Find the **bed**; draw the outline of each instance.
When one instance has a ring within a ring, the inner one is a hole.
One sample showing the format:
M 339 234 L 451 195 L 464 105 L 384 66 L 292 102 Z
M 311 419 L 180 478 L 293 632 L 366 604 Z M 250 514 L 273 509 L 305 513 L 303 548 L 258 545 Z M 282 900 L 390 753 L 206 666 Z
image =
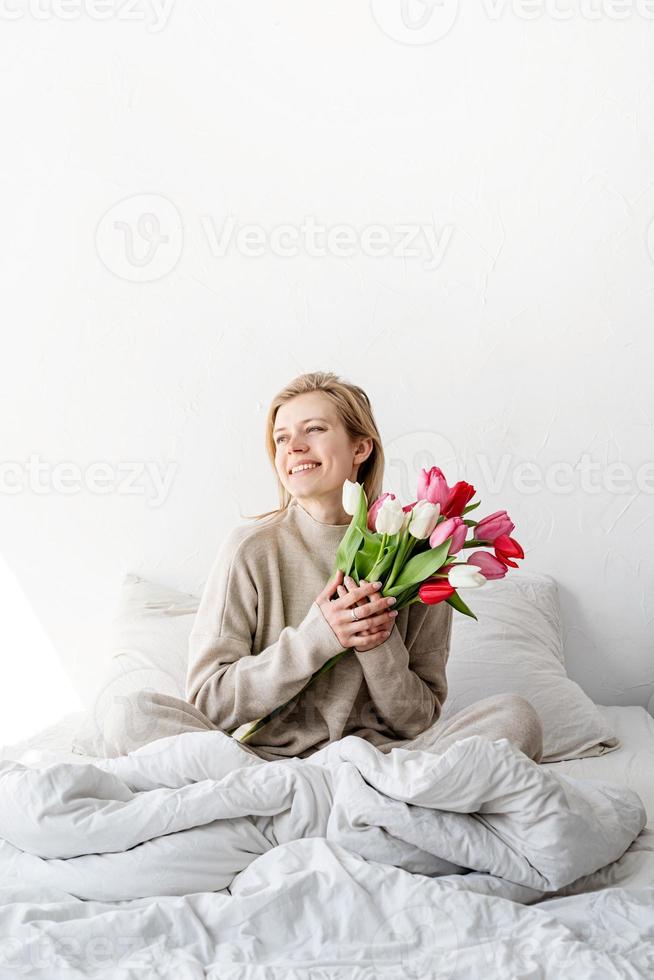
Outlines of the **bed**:
M 613 978 L 654 976 L 654 718 L 642 707 L 596 706 L 566 677 L 554 587 L 546 577 L 515 577 L 508 609 L 505 591 L 488 589 L 484 614 L 484 658 L 480 658 L 480 632 L 468 644 L 464 625 L 452 647 L 450 712 L 479 695 L 474 676 L 481 660 L 487 669 L 495 645 L 508 672 L 493 671 L 493 683 L 508 690 L 525 662 L 528 682 L 540 677 L 544 701 L 535 688 L 532 699 L 553 730 L 543 762 L 536 766 L 502 740 L 480 746 L 489 752 L 487 770 L 501 769 L 507 759 L 524 760 L 521 776 L 556 777 L 557 789 L 565 788 L 547 819 L 556 823 L 562 806 L 598 841 L 577 837 L 567 856 L 574 865 L 576 848 L 604 847 L 604 825 L 592 815 L 595 804 L 630 820 L 639 806 L 642 815 L 612 859 L 558 887 L 533 888 L 541 853 L 526 851 L 522 878 L 468 870 L 479 865 L 443 861 L 388 833 L 399 812 L 409 824 L 429 814 L 422 798 L 397 795 L 392 808 L 379 807 L 374 755 L 400 763 L 399 749 L 385 757 L 360 739 L 346 739 L 341 759 L 343 805 L 330 817 L 329 832 L 289 830 L 295 794 L 320 794 L 319 766 L 305 768 L 314 781 L 285 785 L 287 812 L 274 830 L 265 815 L 236 842 L 243 861 L 225 877 L 204 828 L 180 829 L 178 789 L 184 782 L 158 741 L 138 752 L 140 776 L 128 775 L 133 755 L 108 760 L 103 752 L 80 752 L 80 746 L 95 747 L 98 735 L 89 728 L 89 717 L 97 722 L 111 689 L 125 692 L 127 682 L 161 687 L 168 677 L 171 693 L 179 693 L 185 636 L 195 608 L 188 598 L 153 591 L 152 585 L 130 575 L 112 664 L 93 712 L 77 712 L 0 752 L 0 774 L 41 779 L 56 789 L 36 816 L 15 806 L 13 833 L 20 839 L 23 821 L 41 858 L 14 851 L 16 860 L 4 860 L 5 877 L 0 887 L 0 980 L 30 975 L 63 978 L 107 974 L 122 978 L 150 976 L 321 980 L 397 978 Z M 98 773 L 121 774 L 123 800 L 152 801 L 161 785 L 169 796 L 149 808 L 140 841 L 153 837 L 165 846 L 146 874 L 149 894 L 120 900 L 103 897 L 128 882 L 143 847 L 125 845 L 125 837 L 96 850 L 97 812 L 88 820 L 88 797 L 113 812 L 115 783 L 98 783 Z M 278 764 L 266 763 L 228 775 L 226 795 L 237 799 L 249 777 L 272 773 Z M 199 807 L 217 795 L 201 766 L 191 793 L 210 787 Z M 448 750 L 456 768 L 476 739 L 472 738 Z M 98 892 L 83 899 L 88 862 L 94 869 Z M 53 811 L 64 796 L 76 816 L 58 822 Z M 175 736 L 199 747 L 216 733 Z M 563 703 L 572 709 L 573 725 L 552 714 Z M 505 846 L 501 861 L 515 850 L 515 839 L 499 830 Z M 254 800 L 267 805 L 261 780 L 241 812 Z M 124 870 L 116 872 L 113 851 L 124 851 Z M 459 823 L 444 823 L 445 837 L 455 837 Z M 373 753 L 359 764 L 356 743 Z M 143 637 L 153 638 L 153 651 L 143 651 Z M 471 820 L 467 814 L 444 814 L 447 819 Z M 178 668 L 171 668 L 173 650 L 179 650 Z M 291 765 L 288 771 L 297 779 L 302 767 Z M 60 859 L 62 839 L 71 852 Z M 0 783 L 0 824 L 5 819 Z M 77 787 L 68 774 L 81 773 Z M 527 660 L 541 646 L 537 660 Z
M 279 846 L 255 859 L 225 889 L 111 902 L 81 900 L 50 886 L 3 884 L 0 888 L 0 919 L 4 940 L 0 950 L 0 978 L 42 974 L 50 978 L 89 975 L 110 967 L 113 977 L 171 976 L 178 977 L 431 977 L 508 976 L 649 977 L 654 971 L 654 719 L 641 707 L 597 706 L 620 740 L 620 746 L 599 756 L 544 764 L 543 768 L 584 780 L 608 782 L 637 792 L 647 809 L 647 825 L 619 860 L 545 898 L 532 902 L 527 895 L 517 901 L 466 891 L 467 875 L 432 878 L 365 860 L 325 840 L 311 840 L 311 853 Z M 60 762 L 93 763 L 94 757 L 71 752 L 71 741 L 82 717 L 75 712 L 26 740 L 3 748 L 1 759 L 43 769 Z M 428 888 L 459 878 L 447 906 L 449 919 L 432 917 Z M 459 923 L 469 918 L 476 940 L 469 942 Z M 449 947 L 446 934 L 458 929 L 456 948 Z M 287 850 L 276 876 L 274 863 Z M 376 876 L 377 888 L 370 889 L 370 875 Z M 357 881 L 366 886 L 358 893 Z

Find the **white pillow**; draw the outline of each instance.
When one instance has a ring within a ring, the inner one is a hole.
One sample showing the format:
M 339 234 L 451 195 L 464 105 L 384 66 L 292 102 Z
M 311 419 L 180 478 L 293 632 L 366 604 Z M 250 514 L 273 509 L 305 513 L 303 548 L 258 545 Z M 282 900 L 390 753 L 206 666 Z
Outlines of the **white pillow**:
M 590 699 L 565 673 L 558 592 L 555 580 L 546 575 L 514 570 L 501 580 L 489 581 L 481 589 L 470 590 L 466 598 L 479 621 L 454 612 L 450 654 L 447 665 L 448 694 L 441 717 L 445 718 L 489 694 L 505 692 L 519 693 L 531 702 L 541 718 L 544 731 L 544 763 L 601 754 L 621 745 Z M 106 673 L 98 687 L 92 705 L 74 736 L 72 752 L 105 757 L 114 752 L 103 740 L 104 720 L 117 699 L 139 689 L 154 690 L 184 698 L 189 638 L 200 599 L 129 573 L 122 584 L 118 612 L 113 625 L 111 647 L 115 652 L 111 655 Z
M 113 749 L 105 744 L 103 736 L 104 722 L 110 709 L 125 696 L 137 690 L 154 690 L 184 699 L 189 637 L 199 605 L 199 598 L 157 584 L 133 574 L 127 574 L 122 584 L 117 615 L 113 621 L 110 642 L 111 655 L 105 673 L 95 693 L 92 705 L 75 733 L 71 747 L 73 752 L 102 757 L 114 754 Z
M 462 591 L 463 597 L 479 621 L 454 611 L 450 653 L 447 666 L 448 694 L 442 713 L 442 718 L 448 718 L 457 711 L 489 695 L 506 692 L 517 693 L 530 701 L 540 717 L 544 732 L 543 763 L 599 755 L 619 747 L 620 743 L 595 706 L 579 685 L 567 676 L 564 663 L 563 639 L 558 592 L 555 580 L 547 575 L 512 569 L 504 579 L 489 581 L 479 589 Z

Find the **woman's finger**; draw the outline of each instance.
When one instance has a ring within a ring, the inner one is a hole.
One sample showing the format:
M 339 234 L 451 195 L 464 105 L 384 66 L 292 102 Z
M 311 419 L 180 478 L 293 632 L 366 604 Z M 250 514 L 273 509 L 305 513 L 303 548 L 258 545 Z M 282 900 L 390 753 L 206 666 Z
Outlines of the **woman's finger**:
M 390 631 L 386 630 L 368 634 L 368 636 L 356 638 L 353 647 L 361 652 L 365 652 L 374 649 L 386 640 L 390 635 Z
M 336 590 L 337 586 L 343 582 L 343 572 L 339 569 L 326 584 L 324 588 L 318 596 L 316 601 L 319 605 L 331 599 L 332 596 Z
M 344 608 L 369 602 L 369 598 L 375 598 L 379 592 L 381 587 L 377 587 L 375 583 L 366 582 L 363 579 L 361 585 L 357 586 L 354 580 L 346 576 L 343 583 L 348 589 L 347 594 L 336 601 Z
M 345 595 L 346 595 L 356 587 L 354 580 L 348 576 L 345 581 L 345 586 L 339 586 L 339 597 Z M 374 598 L 371 596 L 369 597 L 364 597 L 356 601 L 356 605 L 359 606 L 366 604 Z M 361 585 L 366 584 L 365 580 L 361 580 Z

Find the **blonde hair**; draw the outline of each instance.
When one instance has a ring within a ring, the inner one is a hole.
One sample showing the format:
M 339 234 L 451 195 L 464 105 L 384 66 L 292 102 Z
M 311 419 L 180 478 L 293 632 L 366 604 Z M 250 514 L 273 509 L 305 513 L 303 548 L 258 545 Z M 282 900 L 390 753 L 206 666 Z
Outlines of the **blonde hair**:
M 332 372 L 313 372 L 299 375 L 275 395 L 269 409 L 266 424 L 266 449 L 276 477 L 280 507 L 257 515 L 240 515 L 248 519 L 261 520 L 269 518 L 273 521 L 284 514 L 293 498 L 280 480 L 275 466 L 276 448 L 273 433 L 277 412 L 282 405 L 297 395 L 318 391 L 324 393 L 331 401 L 350 439 L 356 441 L 369 438 L 374 444 L 369 456 L 358 466 L 357 481 L 363 484 L 369 505 L 381 495 L 385 463 L 382 442 L 374 417 L 370 401 L 364 390 L 358 386 L 345 381 Z

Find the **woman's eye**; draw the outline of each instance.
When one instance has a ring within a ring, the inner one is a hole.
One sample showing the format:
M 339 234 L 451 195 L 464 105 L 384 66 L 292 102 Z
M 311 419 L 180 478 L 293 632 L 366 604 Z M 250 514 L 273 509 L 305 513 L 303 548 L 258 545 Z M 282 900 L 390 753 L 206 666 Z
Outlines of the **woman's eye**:
M 324 427 L 316 426 L 311 426 L 313 427 L 309 427 L 308 432 L 315 430 L 321 431 L 325 431 Z M 276 444 L 279 445 L 280 441 L 285 437 L 283 436 L 279 436 L 276 440 Z

